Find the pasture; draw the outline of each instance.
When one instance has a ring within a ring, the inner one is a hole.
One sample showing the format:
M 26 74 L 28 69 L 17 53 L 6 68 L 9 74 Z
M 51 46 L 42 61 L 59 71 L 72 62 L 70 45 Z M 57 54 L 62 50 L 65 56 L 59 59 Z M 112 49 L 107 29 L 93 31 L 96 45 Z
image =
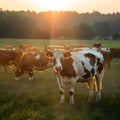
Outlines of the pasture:
M 34 74 L 35 80 L 31 81 L 27 81 L 28 77 L 27 75 L 23 75 L 20 79 L 19 81 L 15 81 L 14 78 L 14 72 L 12 68 L 8 73 L 6 73 L 0 72 L 0 120 L 119 120 L 120 118 L 120 64 L 120 60 L 114 60 L 112 61 L 111 70 L 107 70 L 105 71 L 105 75 L 103 81 L 102 100 L 99 102 L 95 102 L 95 101 L 89 104 L 87 103 L 88 93 L 88 89 L 86 85 L 78 84 L 77 85 L 75 93 L 75 104 L 73 105 L 69 105 L 68 102 L 69 96 L 67 92 L 66 95 L 66 100 L 64 104 L 62 105 L 59 104 L 59 99 L 60 95 L 55 76 L 51 68 L 46 70 L 43 72 L 34 71 Z M 113 47 L 120 48 L 120 41 L 106 41 L 102 40 L 98 41 L 85 40 L 52 40 L 22 39 L 0 39 L 0 47 L 4 47 L 4 45 L 10 45 L 14 47 L 18 47 L 19 44 L 31 44 L 43 50 L 45 45 L 58 44 L 79 44 L 92 45 L 95 43 L 101 43 L 103 47 Z

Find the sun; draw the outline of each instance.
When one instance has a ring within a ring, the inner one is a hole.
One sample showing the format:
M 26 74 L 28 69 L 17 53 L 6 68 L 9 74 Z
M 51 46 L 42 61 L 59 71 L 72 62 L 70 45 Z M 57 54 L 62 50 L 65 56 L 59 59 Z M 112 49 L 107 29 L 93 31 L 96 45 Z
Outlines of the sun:
M 65 5 L 65 1 L 61 0 L 43 0 L 39 3 L 42 3 L 40 4 L 44 9 L 49 10 L 55 11 L 56 10 L 60 10 L 64 9 Z M 38 0 L 38 1 L 39 1 L 40 0 Z

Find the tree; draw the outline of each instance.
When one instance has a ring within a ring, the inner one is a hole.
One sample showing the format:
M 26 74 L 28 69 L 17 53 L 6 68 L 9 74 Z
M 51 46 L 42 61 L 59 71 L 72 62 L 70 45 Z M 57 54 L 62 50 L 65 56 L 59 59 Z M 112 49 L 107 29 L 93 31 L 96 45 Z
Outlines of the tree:
M 114 35 L 115 34 L 120 33 L 120 19 L 118 20 L 116 20 L 112 22 L 111 23 L 112 34 Z
M 113 40 L 120 40 L 120 34 L 114 34 L 112 37 Z
M 110 36 L 112 32 L 111 28 L 108 22 L 98 22 L 100 23 L 95 23 L 93 26 L 93 28 L 95 32 L 96 36 L 101 36 L 99 37 L 105 38 Z
M 89 25 L 83 23 L 81 24 L 80 24 L 76 30 L 76 34 L 77 36 L 76 37 L 80 39 L 93 39 L 95 36 L 95 34 L 93 30 Z
M 82 39 L 92 39 L 96 36 L 104 38 L 111 36 L 117 33 L 120 33 L 120 13 L 110 14 L 101 14 L 101 13 L 97 11 L 93 11 L 92 13 L 79 13 L 70 11 L 64 12 L 63 11 L 55 12 L 50 11 L 37 13 L 29 11 L 12 11 L 6 10 L 8 11 L 2 11 L 4 10 L 0 9 L 0 37 L 15 38 L 55 38 Z

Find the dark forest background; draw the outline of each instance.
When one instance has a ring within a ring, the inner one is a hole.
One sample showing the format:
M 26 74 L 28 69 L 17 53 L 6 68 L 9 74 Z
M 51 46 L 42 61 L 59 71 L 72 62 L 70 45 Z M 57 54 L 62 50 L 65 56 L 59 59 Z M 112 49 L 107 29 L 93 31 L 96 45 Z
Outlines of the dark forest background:
M 3 38 L 30 38 L 49 39 L 98 39 L 105 39 L 110 40 L 112 39 L 117 40 L 115 39 L 120 40 L 120 14 L 119 12 L 110 14 L 103 14 L 97 11 L 93 11 L 92 13 L 78 13 L 74 11 L 70 11 L 62 12 L 64 11 L 54 12 L 50 11 L 37 13 L 33 11 L 11 11 L 7 10 L 7 11 L 0 9 L 0 37 Z

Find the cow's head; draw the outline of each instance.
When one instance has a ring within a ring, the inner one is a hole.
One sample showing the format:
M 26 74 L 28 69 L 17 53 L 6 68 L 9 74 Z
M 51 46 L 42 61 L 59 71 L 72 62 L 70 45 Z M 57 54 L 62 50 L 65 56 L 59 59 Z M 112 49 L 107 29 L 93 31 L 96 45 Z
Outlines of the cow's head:
M 101 48 L 101 43 L 97 43 L 93 44 L 93 47 L 100 48 Z
M 61 61 L 64 59 L 69 59 L 71 57 L 71 53 L 70 53 L 72 50 L 72 48 L 66 49 L 52 49 L 45 47 L 46 55 L 49 57 L 54 60 L 54 71 L 57 72 L 61 71 L 63 69 Z

